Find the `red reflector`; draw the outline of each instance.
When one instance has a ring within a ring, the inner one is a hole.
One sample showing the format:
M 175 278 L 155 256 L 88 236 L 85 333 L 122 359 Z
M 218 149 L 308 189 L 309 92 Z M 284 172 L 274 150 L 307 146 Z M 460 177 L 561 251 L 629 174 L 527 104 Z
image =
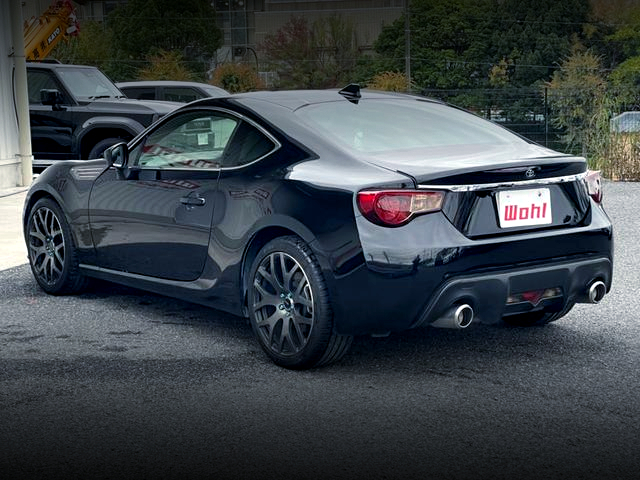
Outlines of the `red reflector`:
M 444 192 L 434 191 L 400 190 L 389 190 L 387 191 L 362 191 L 357 194 L 357 201 L 358 207 L 363 215 L 372 222 L 384 226 L 399 226 L 407 223 L 413 216 L 436 211 L 441 209 L 444 196 Z
M 587 174 L 584 180 L 587 188 L 588 193 L 596 203 L 601 203 L 603 195 L 602 183 L 602 179 L 600 171 L 588 170 Z

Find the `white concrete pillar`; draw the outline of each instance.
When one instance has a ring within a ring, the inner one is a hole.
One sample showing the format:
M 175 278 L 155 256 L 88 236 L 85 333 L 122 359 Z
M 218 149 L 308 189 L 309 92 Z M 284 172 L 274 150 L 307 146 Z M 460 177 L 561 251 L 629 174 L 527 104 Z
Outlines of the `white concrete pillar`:
M 0 188 L 8 188 L 30 184 L 32 176 L 32 158 L 29 119 L 27 81 L 23 31 L 22 4 L 21 0 L 9 0 L 9 9 L 5 2 L 0 17 Z

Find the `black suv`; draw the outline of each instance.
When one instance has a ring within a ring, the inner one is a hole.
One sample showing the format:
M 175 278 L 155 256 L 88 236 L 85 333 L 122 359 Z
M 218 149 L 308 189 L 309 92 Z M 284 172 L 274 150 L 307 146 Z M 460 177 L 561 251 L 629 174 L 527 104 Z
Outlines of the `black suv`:
M 58 160 L 98 158 L 105 149 L 117 142 L 130 140 L 157 119 L 180 105 L 172 102 L 143 101 L 127 99 L 117 87 L 97 68 L 89 66 L 68 65 L 57 63 L 28 63 L 27 68 L 31 132 L 34 170 L 38 171 Z

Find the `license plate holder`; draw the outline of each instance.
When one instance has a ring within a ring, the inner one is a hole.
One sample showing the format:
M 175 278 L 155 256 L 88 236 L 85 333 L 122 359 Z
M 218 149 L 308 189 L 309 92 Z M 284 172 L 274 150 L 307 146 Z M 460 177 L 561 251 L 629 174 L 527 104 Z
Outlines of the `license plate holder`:
M 516 190 L 509 190 L 499 191 L 496 198 L 499 222 L 500 228 L 507 228 L 528 226 L 545 225 L 552 223 L 551 197 L 549 188 L 534 188 L 536 189 Z

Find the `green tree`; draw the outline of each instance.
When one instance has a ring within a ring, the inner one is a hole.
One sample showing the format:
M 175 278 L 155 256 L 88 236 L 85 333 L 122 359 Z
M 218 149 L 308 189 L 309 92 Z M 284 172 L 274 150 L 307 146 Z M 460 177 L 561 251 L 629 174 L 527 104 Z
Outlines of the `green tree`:
M 264 87 L 258 75 L 253 68 L 245 64 L 233 63 L 224 63 L 215 68 L 211 84 L 222 88 L 231 93 L 238 93 L 257 90 Z
M 51 57 L 57 59 L 64 63 L 96 66 L 109 76 L 113 76 L 118 70 L 114 49 L 112 48 L 113 38 L 112 32 L 105 24 L 91 21 L 87 21 L 82 23 L 79 34 L 68 41 L 58 44 L 52 53 Z
M 491 0 L 413 0 L 410 5 L 411 57 L 411 78 L 419 87 L 434 89 L 468 88 L 482 85 L 488 74 L 487 51 L 491 33 Z M 404 71 L 405 58 L 405 18 L 402 16 L 383 30 L 373 46 L 382 59 L 381 65 L 387 70 Z
M 264 59 L 277 71 L 279 78 L 279 86 L 287 88 L 325 88 L 339 86 L 346 82 L 350 81 L 359 55 L 354 24 L 336 15 L 321 17 L 311 24 L 305 18 L 293 17 L 273 34 L 266 35 L 264 40 L 259 47 Z
M 589 19 L 589 0 L 538 0 L 526 2 L 519 0 L 413 0 L 410 5 L 411 53 L 411 77 L 419 87 L 430 89 L 484 88 L 496 82 L 500 61 L 507 65 L 500 74 L 502 86 L 523 87 L 550 78 L 552 67 L 562 58 L 570 53 L 570 46 L 576 35 L 581 35 L 584 23 Z M 374 45 L 376 51 L 382 59 L 379 63 L 386 70 L 404 70 L 405 48 L 404 34 L 405 21 L 404 16 L 384 29 Z
M 565 130 L 564 141 L 570 149 L 577 150 L 585 157 L 596 157 L 600 156 L 596 148 L 601 138 L 608 136 L 608 120 L 613 112 L 607 93 L 607 84 L 601 64 L 601 59 L 590 51 L 575 50 L 561 65 L 559 69 L 554 72 L 552 80 L 547 84 L 549 95 L 549 102 L 552 108 L 554 123 Z
M 182 55 L 176 51 L 167 52 L 161 51 L 149 57 L 149 65 L 139 70 L 137 77 L 140 80 L 164 80 L 191 81 L 195 80 L 195 75 L 189 69 L 185 67 Z
M 113 43 L 118 57 L 127 60 L 134 71 L 146 65 L 150 56 L 162 51 L 168 52 L 175 51 L 183 55 L 185 64 L 191 70 L 203 78 L 210 59 L 221 45 L 222 38 L 220 30 L 216 25 L 215 11 L 210 0 L 130 0 L 122 4 L 109 15 L 108 24 L 113 33 Z

